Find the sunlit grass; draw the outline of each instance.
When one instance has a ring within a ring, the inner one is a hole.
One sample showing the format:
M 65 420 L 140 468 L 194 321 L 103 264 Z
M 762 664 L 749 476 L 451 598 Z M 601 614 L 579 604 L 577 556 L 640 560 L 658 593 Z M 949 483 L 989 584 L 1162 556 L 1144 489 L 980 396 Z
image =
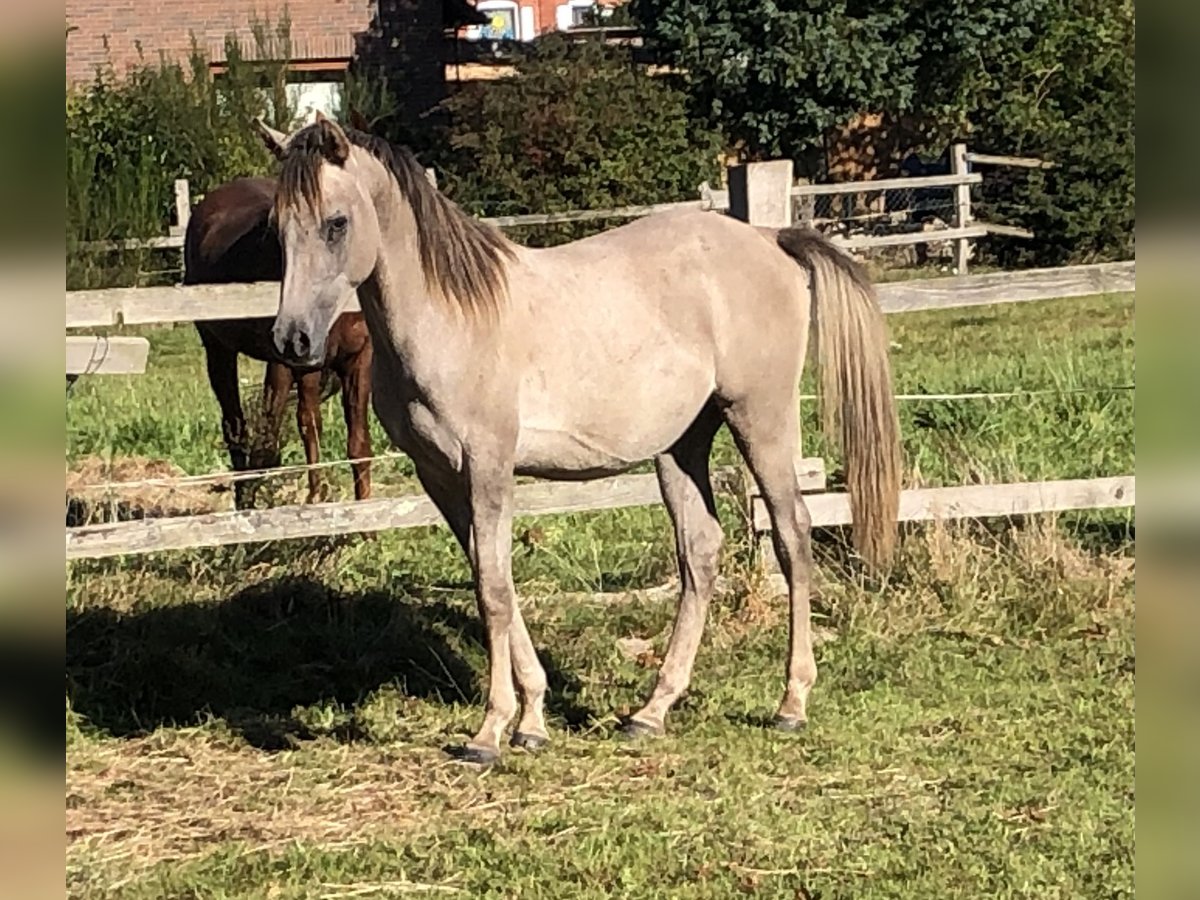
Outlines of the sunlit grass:
M 673 545 L 661 507 L 520 521 L 513 566 L 534 641 L 550 676 L 552 745 L 537 757 L 513 751 L 486 773 L 450 761 L 440 750 L 478 725 L 485 654 L 464 559 L 444 528 L 97 561 L 67 566 L 67 893 L 77 897 L 613 897 L 1112 897 L 1132 895 L 1133 799 L 1133 516 L 1114 512 L 906 529 L 898 567 L 882 582 L 868 579 L 844 553 L 839 535 L 819 534 L 815 613 L 820 671 L 807 733 L 783 736 L 763 727 L 782 691 L 786 609 L 752 576 L 733 498 L 722 498 L 727 543 L 722 583 L 691 686 L 660 741 L 630 746 L 611 734 L 616 715 L 634 709 L 652 683 L 673 616 L 672 591 L 646 591 L 673 577 Z M 1133 382 L 1132 303 L 1112 297 L 892 317 L 898 393 L 1083 389 L 1078 393 L 1000 400 L 906 402 L 901 406 L 909 484 L 1118 475 L 1133 471 L 1132 393 L 1109 389 Z M 82 380 L 67 405 L 68 461 L 104 453 L 169 459 L 193 474 L 226 468 L 218 418 L 193 330 L 157 330 L 147 376 Z M 415 490 L 406 462 L 379 464 L 380 494 Z M 338 403 L 327 403 L 325 453 L 344 454 Z M 804 402 L 806 451 L 821 454 L 812 403 Z M 627 654 L 624 638 L 648 640 L 650 653 Z M 716 457 L 735 461 L 724 434 Z M 284 462 L 301 459 L 293 436 Z

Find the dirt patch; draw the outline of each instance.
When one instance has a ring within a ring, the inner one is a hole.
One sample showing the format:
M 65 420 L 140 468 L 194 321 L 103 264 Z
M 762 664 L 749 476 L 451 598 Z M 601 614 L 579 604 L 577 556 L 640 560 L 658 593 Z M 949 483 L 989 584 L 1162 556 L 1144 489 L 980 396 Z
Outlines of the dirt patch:
M 229 485 L 225 483 L 171 484 L 188 474 L 170 461 L 136 457 L 117 457 L 110 460 L 90 455 L 68 466 L 66 472 L 66 523 L 68 527 L 136 519 L 191 515 L 213 512 L 230 507 Z

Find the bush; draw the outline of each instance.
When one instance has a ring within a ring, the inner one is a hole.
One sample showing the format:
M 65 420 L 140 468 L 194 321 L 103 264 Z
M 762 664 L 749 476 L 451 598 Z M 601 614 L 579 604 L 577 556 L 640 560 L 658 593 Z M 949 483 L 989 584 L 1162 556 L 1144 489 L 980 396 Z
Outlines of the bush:
M 1002 260 L 1053 264 L 1126 256 L 1133 251 L 1134 19 L 1132 0 L 976 0 L 968 5 L 959 0 L 877 0 L 871 3 L 824 0 L 782 5 L 767 0 L 632 0 L 631 9 L 643 30 L 668 61 L 687 72 L 687 90 L 695 116 L 722 128 L 746 158 L 790 157 L 802 174 L 820 177 L 827 136 L 862 112 L 881 112 L 887 119 L 920 124 L 911 150 L 943 149 L 953 139 L 967 140 L 974 150 L 1047 157 L 1059 168 L 1032 177 L 1017 172 L 989 198 L 988 214 L 1035 230 L 1037 241 L 1000 245 Z
M 594 43 L 572 44 L 557 36 L 548 36 L 518 61 L 516 76 L 466 88 L 444 103 L 451 116 L 444 148 L 434 159 L 447 191 L 474 214 L 499 215 L 603 208 L 697 199 L 700 183 L 717 178 L 719 141 L 714 132 L 697 127 L 688 115 L 686 96 L 671 83 L 631 64 L 627 56 Z M 516 236 L 532 243 L 554 243 L 602 229 L 604 224 L 584 223 Z
M 100 254 L 80 251 L 79 242 L 145 237 L 164 234 L 174 208 L 173 181 L 185 177 L 195 197 L 232 178 L 272 171 L 274 162 L 250 127 L 250 119 L 259 115 L 286 128 L 292 118 L 284 88 L 283 65 L 251 63 L 244 59 L 235 41 L 226 41 L 228 71 L 217 80 L 211 73 L 207 59 L 195 46 L 186 65 L 161 59 L 156 65 L 145 65 L 118 79 L 110 66 L 98 72 L 93 82 L 68 94 L 66 101 L 66 147 L 68 282 L 72 288 L 130 280 L 130 269 L 144 266 L 144 254 Z M 286 43 L 286 23 L 273 33 L 256 26 L 256 37 L 264 49 L 274 42 Z
M 1130 258 L 1134 255 L 1135 183 L 1134 17 L 1132 0 L 1074 0 L 1056 15 L 1043 17 L 1027 45 L 997 61 L 987 90 L 979 93 L 971 118 L 973 150 L 1034 156 L 1053 161 L 1057 167 L 1046 171 L 993 170 L 984 179 L 988 187 L 978 213 L 982 219 L 1030 227 L 1037 237 L 1032 241 L 988 241 L 998 262 L 1007 265 L 1031 263 L 1048 265 Z

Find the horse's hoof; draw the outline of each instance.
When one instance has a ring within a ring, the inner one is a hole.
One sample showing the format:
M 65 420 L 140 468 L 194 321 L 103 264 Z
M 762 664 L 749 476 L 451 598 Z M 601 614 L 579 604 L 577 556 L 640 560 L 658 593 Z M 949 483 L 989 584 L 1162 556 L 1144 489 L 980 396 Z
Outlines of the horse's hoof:
M 484 766 L 489 766 L 497 762 L 500 758 L 500 751 L 489 748 L 466 745 L 443 747 L 445 753 L 459 761 Z
M 520 748 L 532 751 L 539 750 L 548 744 L 549 739 L 545 736 L 517 731 L 512 734 L 510 742 L 511 746 L 515 748 Z
M 807 726 L 807 720 L 796 717 L 781 715 L 777 715 L 774 721 L 774 726 L 776 730 L 790 732 L 794 732 L 804 730 Z
M 665 733 L 665 728 L 660 725 L 654 725 L 631 717 L 625 719 L 618 727 L 618 732 L 625 738 L 632 741 L 650 737 L 662 737 Z

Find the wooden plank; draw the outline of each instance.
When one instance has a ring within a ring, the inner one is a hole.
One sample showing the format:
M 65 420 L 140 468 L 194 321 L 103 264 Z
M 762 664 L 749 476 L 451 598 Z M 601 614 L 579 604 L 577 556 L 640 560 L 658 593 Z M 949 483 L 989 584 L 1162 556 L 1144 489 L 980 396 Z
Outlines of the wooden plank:
M 1017 226 L 1007 225 L 995 223 L 983 223 L 989 235 L 1006 236 L 1027 239 L 1031 239 L 1035 237 L 1034 232 Z
M 122 251 L 145 249 L 182 249 L 184 242 L 184 235 L 180 233 L 163 236 L 133 239 L 106 241 L 94 241 L 82 242 L 77 245 L 80 249 L 95 251 Z
M 1129 261 L 958 277 L 887 283 L 876 286 L 881 307 L 886 314 L 931 309 L 964 307 L 1114 293 L 1130 292 L 1135 289 L 1135 261 Z
M 102 291 L 68 291 L 66 295 L 65 328 L 79 328 L 110 327 L 119 324 L 119 307 Z
M 877 289 L 883 311 L 891 313 L 937 308 L 961 307 L 1133 291 L 1135 287 L 1135 262 L 1131 261 L 878 284 Z M 277 311 L 279 286 L 275 281 L 252 284 L 206 285 L 66 291 L 65 322 L 67 328 L 110 326 L 120 324 L 148 324 L 232 318 L 273 317 Z M 356 298 L 347 308 L 347 312 L 359 309 Z M 857 245 L 852 241 L 838 244 L 849 249 Z M 949 231 L 938 232 L 938 239 L 945 239 Z M 882 236 L 876 240 L 912 236 Z M 931 233 L 916 234 L 923 240 Z
M 885 235 L 864 235 L 847 238 L 837 235 L 830 235 L 831 242 L 840 247 L 855 249 L 925 243 L 933 243 L 952 240 L 968 240 L 987 236 L 988 230 L 986 226 L 976 225 L 963 228 L 952 228 L 927 231 L 918 231 Z
M 248 284 L 219 284 L 184 286 L 165 286 L 142 288 L 116 288 L 66 292 L 66 327 L 92 327 L 98 324 L 144 324 L 197 321 L 232 318 L 274 317 L 279 307 L 279 282 L 260 282 Z M 102 310 L 109 310 L 107 321 L 101 323 Z M 358 309 L 356 299 L 353 308 Z
M 118 374 L 144 374 L 149 350 L 149 340 L 139 337 L 109 337 L 88 335 L 66 336 L 66 375 Z
M 589 221 L 618 218 L 635 218 L 662 213 L 683 210 L 706 210 L 711 207 L 702 200 L 696 200 L 596 210 L 568 211 L 556 213 L 528 214 L 482 218 L 482 221 L 501 228 Z
M 1056 163 L 1035 158 L 968 152 L 966 158 L 969 162 L 988 165 L 1043 169 L 1056 168 Z
M 826 485 L 825 461 L 819 457 L 806 457 L 798 456 L 794 462 L 796 474 L 801 490 L 806 492 L 823 491 Z M 744 475 L 747 495 L 751 500 L 760 496 L 757 484 L 751 479 L 747 471 Z
M 272 509 L 229 512 L 110 523 L 66 530 L 66 559 L 78 559 L 361 532 L 444 524 L 434 504 L 424 494 L 407 497 L 364 501 L 277 507 Z M 581 482 L 542 482 L 516 485 L 514 493 L 516 515 L 520 517 L 656 505 L 662 501 L 656 475 L 638 474 Z M 714 479 L 730 475 L 735 469 L 714 471 Z
M 1014 516 L 1058 511 L 1131 507 L 1135 505 L 1135 477 L 1131 475 L 1088 479 L 1047 481 L 1043 482 L 961 486 L 907 490 L 900 494 L 899 521 L 942 520 Z M 851 525 L 849 497 L 842 492 L 810 495 L 804 499 L 815 527 Z M 756 498 L 753 511 L 754 528 L 760 533 L 771 531 L 771 522 L 761 498 Z
M 918 189 L 940 187 L 954 187 L 982 183 L 982 175 L 977 173 L 919 176 L 826 184 L 795 185 L 791 191 L 793 197 L 803 197 L 823 195 L 854 194 L 893 190 Z
M 792 224 L 792 209 L 791 190 L 793 182 L 793 162 L 789 160 L 772 160 L 737 165 L 727 168 L 729 212 L 731 216 L 755 226 L 786 228 Z
M 966 183 L 961 183 L 954 188 L 955 206 L 954 227 L 961 231 L 970 228 L 972 221 L 970 185 Z M 956 143 L 950 146 L 950 158 L 952 174 L 963 176 L 969 174 L 966 143 Z M 955 240 L 955 271 L 957 275 L 966 275 L 968 271 L 970 251 L 970 240 L 964 237 Z
M 169 234 L 183 237 L 186 233 L 191 211 L 189 182 L 185 179 L 176 179 L 174 183 L 175 214 L 176 224 L 169 228 Z

